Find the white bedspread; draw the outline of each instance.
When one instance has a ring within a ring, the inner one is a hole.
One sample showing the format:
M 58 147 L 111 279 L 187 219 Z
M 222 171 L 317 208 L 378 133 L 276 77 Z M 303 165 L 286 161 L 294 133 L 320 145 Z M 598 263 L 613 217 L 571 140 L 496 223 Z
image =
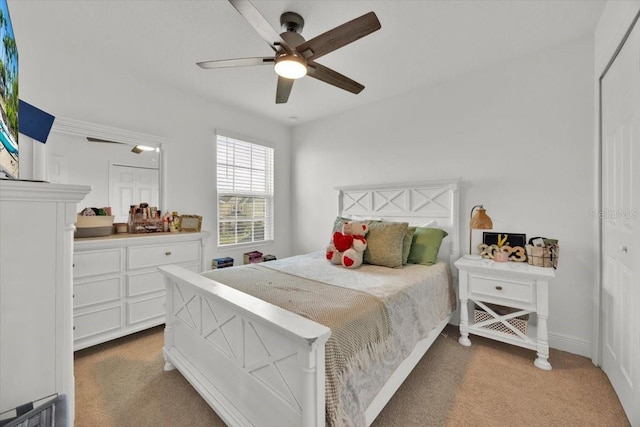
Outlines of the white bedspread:
M 394 344 L 382 363 L 353 371 L 346 379 L 343 389 L 342 401 L 350 419 L 345 419 L 345 425 L 365 426 L 364 412 L 389 377 L 413 349 L 417 341 L 423 338 L 455 309 L 456 298 L 452 283 L 450 270 L 448 264 L 440 262 L 432 266 L 410 264 L 396 269 L 370 265 L 363 265 L 356 269 L 347 269 L 341 266 L 328 263 L 322 251 L 264 263 L 262 266 L 298 276 L 338 286 L 344 286 L 366 292 L 383 299 L 389 311 Z

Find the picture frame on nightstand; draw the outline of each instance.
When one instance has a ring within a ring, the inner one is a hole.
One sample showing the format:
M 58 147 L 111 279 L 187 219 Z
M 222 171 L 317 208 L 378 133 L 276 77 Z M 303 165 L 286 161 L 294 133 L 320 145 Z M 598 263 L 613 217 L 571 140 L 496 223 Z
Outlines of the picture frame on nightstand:
M 522 233 L 493 232 L 483 232 L 483 243 L 490 246 L 494 244 L 500 246 L 507 245 L 511 247 L 522 247 L 524 248 L 527 242 L 526 238 L 526 234 Z

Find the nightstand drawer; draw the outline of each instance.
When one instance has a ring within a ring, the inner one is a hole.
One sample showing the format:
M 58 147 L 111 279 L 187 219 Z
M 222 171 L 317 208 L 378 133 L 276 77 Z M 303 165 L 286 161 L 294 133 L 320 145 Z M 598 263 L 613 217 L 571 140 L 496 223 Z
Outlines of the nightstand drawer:
M 511 280 L 503 280 L 495 277 L 491 278 L 482 276 L 471 275 L 469 279 L 469 292 L 472 297 L 477 297 L 478 299 L 489 298 L 493 299 L 497 298 L 501 300 L 517 302 L 523 304 L 535 304 L 534 289 L 534 282 Z

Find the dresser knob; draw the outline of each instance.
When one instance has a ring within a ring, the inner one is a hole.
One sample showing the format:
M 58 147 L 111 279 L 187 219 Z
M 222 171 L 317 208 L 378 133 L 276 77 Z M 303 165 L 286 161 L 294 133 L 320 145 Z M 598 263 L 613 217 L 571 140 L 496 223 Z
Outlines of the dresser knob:
M 628 251 L 628 250 L 627 246 L 623 245 L 620 246 L 620 251 L 624 253 L 627 253 Z
M 495 289 L 501 291 L 503 289 L 502 286 L 495 286 Z
M 166 257 L 167 256 L 170 256 L 172 254 L 170 253 L 172 252 L 169 251 L 165 252 Z

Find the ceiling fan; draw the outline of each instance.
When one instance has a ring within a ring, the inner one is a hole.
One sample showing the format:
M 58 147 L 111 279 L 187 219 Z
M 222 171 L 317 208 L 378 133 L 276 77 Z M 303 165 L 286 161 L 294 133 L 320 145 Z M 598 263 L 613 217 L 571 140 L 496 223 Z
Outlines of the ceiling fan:
M 307 41 L 300 34 L 304 25 L 303 17 L 294 12 L 284 12 L 279 19 L 284 32 L 279 35 L 249 0 L 228 0 L 234 7 L 275 52 L 275 56 L 245 58 L 199 62 L 196 64 L 205 69 L 273 64 L 275 71 L 278 75 L 276 94 L 276 104 L 287 103 L 294 80 L 306 75 L 355 94 L 359 93 L 364 89 L 363 85 L 315 61 L 319 58 L 382 28 L 374 11 L 345 23 Z

